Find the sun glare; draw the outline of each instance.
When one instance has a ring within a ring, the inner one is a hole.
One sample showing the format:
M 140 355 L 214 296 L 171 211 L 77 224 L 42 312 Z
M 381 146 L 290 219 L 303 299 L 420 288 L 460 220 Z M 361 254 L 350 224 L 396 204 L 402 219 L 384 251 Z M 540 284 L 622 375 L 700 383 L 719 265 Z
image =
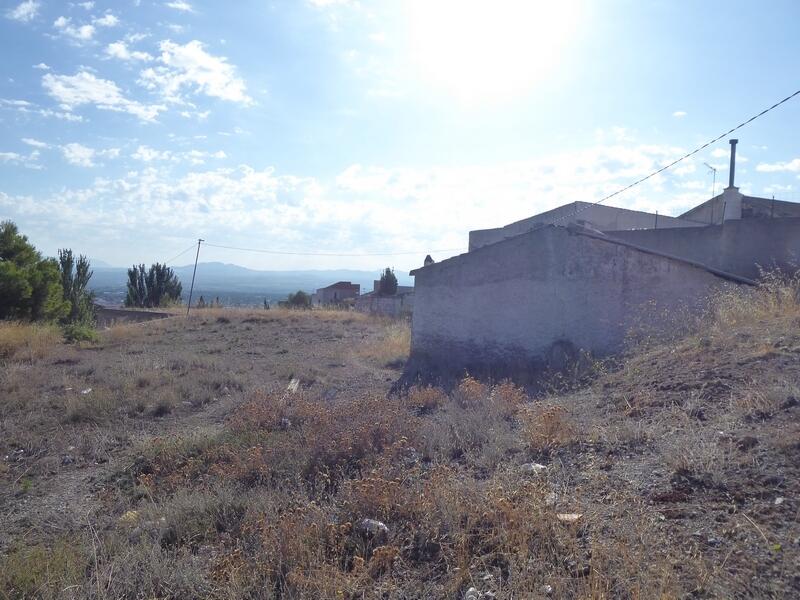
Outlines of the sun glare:
M 467 104 L 506 99 L 530 90 L 547 71 L 558 67 L 561 52 L 566 44 L 574 35 L 581 13 L 578 0 L 559 0 L 548 2 L 533 0 L 416 0 L 408 3 L 409 41 L 416 66 L 426 85 L 442 88 Z

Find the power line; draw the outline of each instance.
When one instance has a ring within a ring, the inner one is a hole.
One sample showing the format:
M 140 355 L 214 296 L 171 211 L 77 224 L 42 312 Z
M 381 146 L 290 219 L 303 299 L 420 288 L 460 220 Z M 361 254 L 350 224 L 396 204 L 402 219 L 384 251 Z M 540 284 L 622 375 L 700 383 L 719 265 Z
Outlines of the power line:
M 692 151 L 684 155 L 663 167 L 616 191 L 604 197 L 577 210 L 569 215 L 565 215 L 551 222 L 551 224 L 569 218 L 573 217 L 579 213 L 591 207 L 602 203 L 634 187 L 672 167 L 706 148 L 783 104 L 800 94 L 800 90 L 797 91 L 774 104 L 718 136 Z
M 463 250 L 463 248 L 439 249 L 435 250 L 423 251 L 385 252 L 383 253 L 322 253 L 300 252 L 260 249 L 237 247 L 204 242 L 208 247 L 212 247 L 233 250 L 279 255 L 306 256 L 350 257 L 390 256 L 410 255 L 451 252 L 455 252 Z
M 168 260 L 163 264 L 168 265 L 174 261 L 181 256 L 185 254 L 189 251 L 195 248 L 195 243 L 193 243 L 193 244 L 172 258 Z

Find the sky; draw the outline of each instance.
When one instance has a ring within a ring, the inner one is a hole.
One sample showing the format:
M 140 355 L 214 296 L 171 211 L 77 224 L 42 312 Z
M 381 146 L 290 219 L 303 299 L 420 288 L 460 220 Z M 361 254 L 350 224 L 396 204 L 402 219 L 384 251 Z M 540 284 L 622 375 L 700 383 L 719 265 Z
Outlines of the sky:
M 67 247 L 114 266 L 168 261 L 179 266 L 193 261 L 191 246 L 202 236 L 201 261 L 223 261 L 258 269 L 415 268 L 429 252 L 437 260 L 466 251 L 468 230 L 501 226 L 568 202 L 597 200 L 660 167 L 800 89 L 800 4 L 795 0 L 742 1 L 520 0 L 296 0 L 270 1 L 131 0 L 107 1 L 1 0 L 0 19 L 0 220 L 11 219 L 47 256 Z M 737 184 L 744 193 L 800 201 L 800 96 L 738 131 Z M 711 197 L 715 168 L 717 194 L 728 183 L 728 138 L 610 201 L 611 205 L 676 215 Z M 276 251 L 271 253 L 224 249 L 217 246 Z

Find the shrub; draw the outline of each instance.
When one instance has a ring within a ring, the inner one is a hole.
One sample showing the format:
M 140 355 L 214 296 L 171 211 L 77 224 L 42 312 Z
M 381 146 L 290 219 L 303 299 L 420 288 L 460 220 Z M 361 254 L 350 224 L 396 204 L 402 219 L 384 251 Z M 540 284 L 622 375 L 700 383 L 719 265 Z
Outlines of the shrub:
M 65 341 L 72 343 L 85 341 L 94 342 L 99 339 L 98 333 L 91 324 L 84 322 L 67 323 L 62 329 Z

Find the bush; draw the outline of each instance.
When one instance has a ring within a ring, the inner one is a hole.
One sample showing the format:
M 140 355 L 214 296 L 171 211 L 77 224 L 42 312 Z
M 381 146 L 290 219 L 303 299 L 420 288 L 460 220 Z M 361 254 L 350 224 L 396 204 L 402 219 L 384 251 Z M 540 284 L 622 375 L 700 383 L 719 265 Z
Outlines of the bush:
M 93 342 L 98 340 L 98 333 L 92 325 L 84 322 L 77 322 L 75 323 L 69 323 L 62 328 L 63 334 L 65 341 L 72 343 L 86 341 Z

